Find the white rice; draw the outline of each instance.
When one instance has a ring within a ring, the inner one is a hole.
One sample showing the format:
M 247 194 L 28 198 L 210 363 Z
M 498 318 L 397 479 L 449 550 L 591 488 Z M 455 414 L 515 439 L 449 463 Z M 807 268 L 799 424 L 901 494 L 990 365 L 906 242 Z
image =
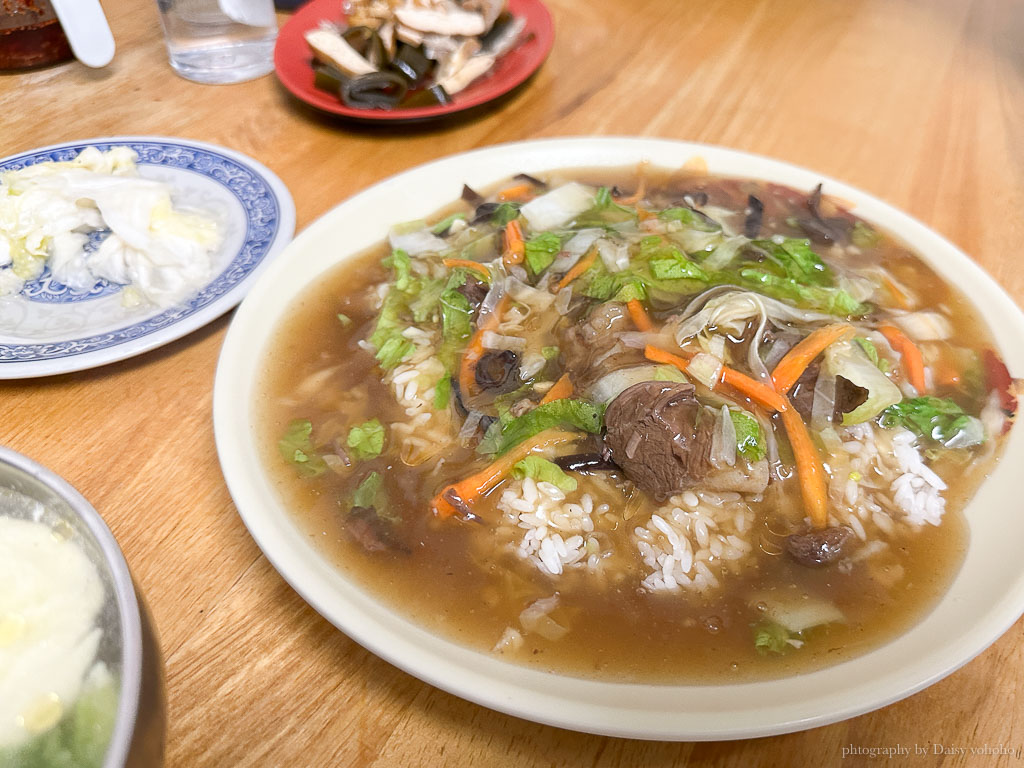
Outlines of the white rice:
M 942 493 L 947 487 L 944 481 L 926 465 L 916 445 L 915 435 L 907 429 L 882 429 L 863 424 L 842 429 L 842 456 L 833 456 L 833 479 L 832 498 L 839 508 L 836 522 L 848 524 L 862 541 L 874 535 L 864 527 L 867 522 L 884 535 L 890 537 L 899 535 L 898 523 L 918 527 L 924 524 L 939 525 L 945 510 L 945 500 Z
M 444 367 L 435 355 L 430 335 L 418 329 L 409 328 L 416 333 L 404 334 L 416 345 L 416 349 L 408 359 L 385 374 L 384 381 L 392 390 L 396 400 L 405 413 L 406 419 L 389 425 L 395 438 L 401 442 L 400 456 L 406 464 L 417 465 L 437 455 L 450 444 L 451 439 L 447 414 L 433 410 L 433 402 L 437 384 L 445 373 Z
M 741 564 L 754 550 L 748 538 L 755 514 L 738 493 L 686 492 L 673 497 L 653 514 L 647 524 L 634 529 L 634 541 L 649 574 L 641 581 L 642 588 L 652 591 L 685 589 L 705 592 L 719 588 L 722 577 L 740 568 Z
M 609 552 L 603 549 L 595 530 L 594 515 L 603 515 L 610 511 L 607 504 L 596 505 L 590 493 L 584 493 L 573 499 L 568 499 L 565 493 L 552 484 L 525 478 L 510 483 L 503 491 L 497 505 L 504 515 L 503 524 L 526 531 L 513 549 L 517 555 L 531 562 L 543 572 L 557 577 L 570 568 L 585 568 L 592 571 L 598 570 Z

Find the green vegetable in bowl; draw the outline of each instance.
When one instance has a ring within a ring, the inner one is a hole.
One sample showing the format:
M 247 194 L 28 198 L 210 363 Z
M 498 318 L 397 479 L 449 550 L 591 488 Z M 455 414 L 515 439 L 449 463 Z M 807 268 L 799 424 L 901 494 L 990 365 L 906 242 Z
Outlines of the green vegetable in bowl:
M 907 400 L 891 406 L 882 413 L 880 423 L 885 427 L 902 426 L 935 443 L 951 448 L 960 448 L 978 444 L 985 441 L 985 432 L 980 420 L 964 412 L 962 408 L 951 399 L 926 396 Z
M 308 419 L 295 419 L 289 423 L 284 434 L 278 441 L 278 449 L 284 460 L 294 464 L 299 472 L 304 475 L 311 476 L 319 475 L 326 469 L 326 465 L 321 457 L 316 453 L 311 441 L 312 425 Z
M 349 432 L 346 443 L 353 458 L 360 460 L 372 459 L 380 455 L 384 447 L 385 437 L 385 428 L 378 419 L 374 418 L 364 423 L 352 428 Z
M 528 477 L 541 482 L 548 482 L 565 492 L 571 492 L 576 490 L 578 486 L 578 481 L 568 475 L 556 464 L 541 457 L 531 455 L 518 462 L 512 469 L 512 476 L 517 479 Z

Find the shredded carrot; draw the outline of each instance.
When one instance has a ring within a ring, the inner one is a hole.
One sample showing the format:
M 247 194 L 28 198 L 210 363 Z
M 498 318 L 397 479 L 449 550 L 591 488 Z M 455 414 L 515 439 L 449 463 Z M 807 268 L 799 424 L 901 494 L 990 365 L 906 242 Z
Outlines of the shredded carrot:
M 619 204 L 630 205 L 634 205 L 642 200 L 646 194 L 646 178 L 642 175 L 639 180 L 638 186 L 634 194 L 627 197 L 621 197 L 615 198 L 615 202 Z
M 785 398 L 770 387 L 726 366 L 722 367 L 721 382 L 732 387 L 751 400 L 772 411 L 784 411 L 788 406 Z M 644 351 L 645 356 L 651 361 L 672 365 L 684 373 L 689 365 L 689 360 L 647 344 Z
M 627 309 L 632 320 L 637 329 L 643 332 L 647 332 L 651 331 L 653 327 L 650 319 L 641 301 L 637 299 L 632 299 L 627 302 Z
M 598 255 L 598 251 L 596 247 L 592 247 L 588 252 L 577 261 L 563 277 L 558 284 L 557 288 L 560 290 L 585 273 L 594 263 Z
M 530 199 L 534 196 L 533 191 L 533 186 L 527 183 L 523 183 L 511 186 L 499 192 L 498 197 L 499 201 L 526 201 Z
M 517 445 L 482 470 L 458 482 L 445 487 L 432 501 L 431 508 L 439 517 L 446 518 L 458 511 L 457 507 L 467 508 L 491 491 L 512 469 L 517 463 L 534 452 L 580 439 L 579 434 L 557 430 L 549 429 Z
M 564 373 L 548 391 L 540 401 L 541 405 L 554 401 L 568 398 L 573 394 L 574 388 L 568 373 Z
M 794 454 L 796 468 L 805 509 L 815 528 L 824 528 L 827 523 L 827 489 L 824 470 L 820 457 L 807 428 L 798 412 L 797 412 L 786 399 L 787 408 L 781 411 L 781 418 Z
M 469 260 L 452 258 L 446 258 L 442 260 L 443 265 L 448 268 L 463 268 L 477 272 L 490 282 L 490 272 L 483 264 Z
M 513 220 L 506 225 L 504 235 L 504 245 L 503 262 L 506 267 L 520 263 L 524 260 L 525 254 L 525 243 L 523 237 L 521 226 L 517 220 Z
M 908 309 L 910 306 L 910 301 L 908 296 L 896 282 L 887 276 L 883 275 L 882 279 L 886 287 L 892 296 L 893 300 L 900 309 Z
M 772 374 L 772 381 L 777 392 L 784 394 L 788 392 L 815 358 L 833 343 L 854 336 L 856 331 L 853 326 L 844 323 L 827 326 L 814 331 L 789 350 L 776 366 Z
M 472 337 L 463 355 L 460 367 L 459 380 L 460 391 L 466 396 L 473 394 L 475 390 L 475 367 L 477 362 L 483 354 L 483 337 L 485 332 L 496 328 L 508 302 L 507 294 L 498 303 L 494 310 L 479 323 L 476 333 Z
M 644 221 L 657 218 L 657 214 L 653 212 L 643 208 L 637 207 L 637 217 L 638 221 Z
M 908 380 L 918 393 L 925 394 L 926 388 L 924 366 L 922 353 L 915 343 L 900 329 L 892 325 L 881 325 L 878 329 L 894 349 L 901 354 L 902 362 Z

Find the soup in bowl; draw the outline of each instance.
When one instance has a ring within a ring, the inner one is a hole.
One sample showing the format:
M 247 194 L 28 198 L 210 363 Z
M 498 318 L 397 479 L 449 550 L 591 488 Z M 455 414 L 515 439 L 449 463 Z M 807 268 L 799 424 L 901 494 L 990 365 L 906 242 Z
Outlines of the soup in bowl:
M 873 215 L 862 194 L 806 173 L 729 152 L 669 143 L 593 140 L 534 144 L 526 153 L 500 148 L 446 161 L 435 174 L 462 198 L 399 199 L 376 231 L 336 212 L 317 224 L 295 253 L 330 247 L 327 229 L 347 241 L 340 259 L 321 258 L 315 278 L 291 284 L 256 321 L 242 311 L 226 343 L 216 394 L 218 442 L 230 487 L 251 530 L 282 572 L 326 615 L 382 655 L 460 694 L 528 717 L 601 732 L 688 738 L 775 732 L 844 715 L 841 707 L 799 711 L 758 712 L 745 693 L 792 690 L 855 665 L 905 639 L 951 588 L 975 532 L 963 512 L 1012 440 L 1015 390 L 990 322 L 943 275 L 913 231 Z M 261 358 L 244 366 L 249 408 L 245 457 L 227 449 L 224 380 L 240 381 L 230 350 L 246 334 L 264 345 Z M 362 609 L 339 617 L 340 604 L 353 600 L 388 622 L 413 623 L 429 640 L 412 654 L 393 643 L 395 629 L 367 632 Z M 676 722 L 628 718 L 670 691 L 703 691 L 669 705 Z M 272 495 L 255 514 L 247 498 L 255 474 Z M 297 574 L 296 547 L 315 551 L 315 574 Z M 368 210 L 387 182 L 337 209 Z M 437 655 L 459 660 L 449 676 L 424 658 Z M 269 544 L 265 524 L 291 532 Z M 430 179 L 429 167 L 410 172 L 413 181 Z M 487 690 L 472 687 L 474 673 L 488 680 Z M 719 706 L 737 716 L 723 723 Z

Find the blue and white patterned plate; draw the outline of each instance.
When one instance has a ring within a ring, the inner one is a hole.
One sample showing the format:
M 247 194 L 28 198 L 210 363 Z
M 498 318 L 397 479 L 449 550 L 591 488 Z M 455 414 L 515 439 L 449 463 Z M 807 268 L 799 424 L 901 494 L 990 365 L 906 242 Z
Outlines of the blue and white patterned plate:
M 125 307 L 121 295 L 122 286 L 102 281 L 86 292 L 75 292 L 52 279 L 47 269 L 39 279 L 27 283 L 19 295 L 0 297 L 0 379 L 28 378 L 83 370 L 137 355 L 179 338 L 199 328 L 235 306 L 267 263 L 291 240 L 296 222 L 293 199 L 282 181 L 265 166 L 238 152 L 206 143 L 165 137 L 117 137 L 63 143 L 0 159 L 0 172 L 43 162 L 71 160 L 90 145 L 104 152 L 115 146 L 128 146 L 138 154 L 139 175 L 170 184 L 175 205 L 202 210 L 215 217 L 224 240 L 214 256 L 214 277 L 184 304 L 164 310 L 150 306 Z M 95 248 L 107 233 L 97 231 L 86 248 Z

